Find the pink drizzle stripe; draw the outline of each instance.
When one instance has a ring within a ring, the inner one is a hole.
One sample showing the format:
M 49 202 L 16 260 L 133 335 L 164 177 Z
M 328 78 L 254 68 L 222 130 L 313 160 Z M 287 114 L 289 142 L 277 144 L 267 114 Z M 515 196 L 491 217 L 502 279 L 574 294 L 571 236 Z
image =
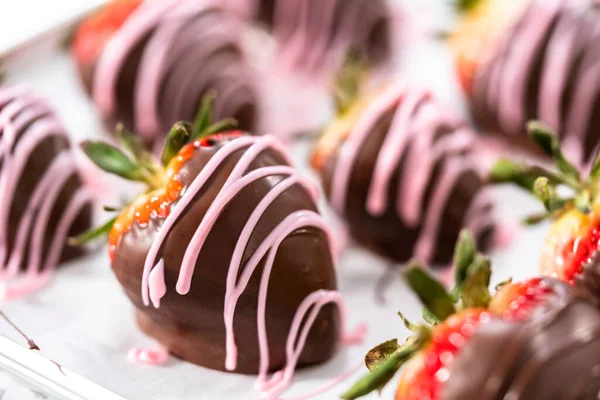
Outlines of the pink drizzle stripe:
M 534 80 L 539 80 L 537 99 L 538 107 L 533 117 L 540 119 L 559 132 L 571 157 L 583 168 L 587 167 L 584 158 L 586 135 L 597 133 L 589 132 L 600 87 L 600 77 L 596 72 L 600 66 L 597 58 L 598 50 L 595 44 L 600 36 L 600 24 L 592 19 L 590 7 L 597 7 L 593 0 L 534 0 L 518 22 L 508 32 L 493 56 L 488 59 L 481 70 L 481 79 L 474 79 L 474 103 L 482 101 L 497 119 L 500 126 L 506 133 L 522 133 L 526 122 L 528 89 Z M 542 70 L 539 76 L 532 76 L 536 54 L 543 54 Z M 567 91 L 572 84 L 573 90 L 569 103 L 565 103 Z M 576 62 L 585 67 L 575 69 Z
M 3 301 L 29 293 L 42 287 L 50 280 L 51 273 L 58 263 L 70 226 L 80 211 L 83 199 L 88 202 L 87 192 L 81 189 L 77 192 L 61 217 L 52 239 L 49 254 L 44 255 L 44 242 L 49 225 L 50 216 L 56 205 L 57 199 L 65 183 L 76 172 L 74 158 L 70 150 L 63 151 L 56 156 L 38 183 L 27 203 L 26 207 L 17 227 L 14 243 L 9 254 L 8 241 L 9 216 L 20 179 L 24 176 L 27 163 L 36 147 L 44 140 L 51 137 L 66 137 L 64 128 L 51 112 L 47 104 L 23 87 L 1 87 L 0 92 L 0 180 L 0 192 L 4 194 L 0 198 L 0 280 L 3 284 Z M 13 282 L 8 281 L 17 276 L 26 251 L 28 249 L 28 262 L 24 278 Z
M 350 175 L 357 157 L 374 126 L 385 113 L 395 108 L 395 113 L 383 143 L 374 169 L 365 207 L 369 214 L 376 216 L 383 214 L 388 207 L 388 195 L 394 172 L 404 156 L 406 161 L 399 180 L 396 209 L 399 216 L 408 227 L 422 226 L 414 251 L 414 256 L 426 262 L 431 261 L 436 247 L 440 224 L 450 196 L 459 178 L 470 169 L 479 174 L 479 160 L 476 155 L 467 151 L 477 140 L 471 129 L 459 126 L 459 121 L 441 107 L 429 92 L 410 88 L 400 83 L 391 86 L 369 105 L 340 149 L 332 180 L 330 197 L 333 206 L 340 214 L 344 214 Z M 443 159 L 445 163 L 430 199 L 424 198 L 435 165 Z M 444 125 L 454 129 L 452 133 L 436 139 L 439 127 Z M 421 215 L 425 200 L 428 206 L 426 215 Z
M 322 307 L 332 302 L 340 308 L 342 323 L 345 319 L 345 311 L 341 296 L 337 291 L 321 290 L 311 293 L 301 304 L 296 313 L 288 335 L 286 351 L 287 363 L 283 370 L 268 378 L 269 362 L 267 333 L 265 320 L 269 280 L 279 246 L 291 233 L 301 228 L 314 228 L 324 232 L 328 237 L 331 247 L 331 233 L 323 218 L 312 210 L 300 210 L 289 215 L 270 232 L 247 262 L 242 264 L 242 259 L 248 243 L 261 217 L 279 196 L 294 185 L 300 185 L 316 200 L 317 193 L 314 185 L 300 175 L 294 167 L 285 165 L 263 167 L 246 173 L 249 166 L 261 153 L 268 149 L 274 150 L 288 160 L 287 154 L 279 142 L 270 136 L 245 136 L 222 145 L 186 190 L 163 223 L 148 253 L 142 278 L 142 295 L 147 306 L 150 299 L 155 307 L 159 307 L 161 299 L 167 291 L 164 279 L 164 261 L 161 257 L 155 266 L 159 251 L 167 239 L 168 234 L 183 212 L 208 181 L 211 176 L 230 155 L 239 150 L 246 149 L 206 213 L 189 244 L 182 263 L 177 284 L 177 291 L 182 295 L 189 291 L 198 256 L 206 239 L 224 207 L 242 190 L 256 180 L 271 176 L 280 176 L 284 177 L 258 204 L 245 223 L 232 255 L 227 277 L 227 285 L 224 303 L 224 320 L 226 328 L 226 368 L 234 371 L 237 365 L 237 349 L 233 328 L 236 305 L 261 260 L 267 256 L 259 287 L 257 322 L 260 358 L 259 373 L 256 386 L 267 399 L 276 399 L 289 385 L 310 329 Z

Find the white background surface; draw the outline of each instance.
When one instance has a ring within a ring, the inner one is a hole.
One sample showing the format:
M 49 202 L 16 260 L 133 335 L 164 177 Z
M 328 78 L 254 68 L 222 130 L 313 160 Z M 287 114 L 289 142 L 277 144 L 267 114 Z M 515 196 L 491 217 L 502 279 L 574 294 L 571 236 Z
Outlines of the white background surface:
M 173 359 L 165 366 L 153 367 L 128 364 L 125 354 L 130 347 L 152 344 L 136 328 L 131 307 L 110 270 L 106 252 L 102 250 L 61 269 L 49 287 L 28 299 L 4 305 L 2 309 L 32 337 L 48 357 L 128 399 L 253 399 L 257 397 L 253 389 L 254 377 L 216 372 Z M 406 289 L 398 274 L 387 292 L 387 303 L 382 306 L 375 303 L 375 283 L 385 269 L 385 262 L 356 249 L 350 249 L 342 258 L 339 266 L 340 286 L 348 301 L 350 329 L 360 322 L 368 323 L 369 333 L 363 345 L 344 349 L 333 359 L 323 365 L 299 371 L 292 387 L 282 398 L 293 398 L 331 380 L 360 363 L 366 351 L 378 343 L 394 337 L 405 338 L 407 333 L 396 313 L 400 309 L 414 320 L 420 319 L 420 309 L 416 300 Z M 9 76 L 11 80 L 28 82 L 48 97 L 63 118 L 74 139 L 102 136 L 98 118 L 76 79 L 74 67 L 66 54 L 45 57 L 41 55 L 14 67 Z M 423 82 L 435 89 L 444 101 L 464 110 L 453 76 L 449 53 L 441 43 L 418 41 L 408 46 L 402 54 L 402 70 L 398 73 L 401 79 Z M 2 0 L 0 7 L 0 51 L 28 36 L 44 22 L 57 16 L 80 13 L 83 1 Z M 495 269 L 493 279 L 496 283 L 510 276 L 518 279 L 532 275 L 537 271 L 538 252 L 547 226 L 520 231 L 510 247 L 492 253 Z M 516 222 L 519 217 L 539 209 L 535 202 L 513 189 L 502 188 L 496 191 L 500 220 Z M 319 397 L 323 399 L 336 399 L 359 375 Z M 308 144 L 296 145 L 295 157 L 304 166 Z M 2 322 L 0 332 L 16 340 L 21 340 Z M 383 391 L 383 398 L 393 399 L 394 383 Z M 24 13 L 31 19 L 25 21 L 18 16 Z M 32 12 L 34 5 L 46 7 Z M 368 398 L 378 398 L 376 394 Z

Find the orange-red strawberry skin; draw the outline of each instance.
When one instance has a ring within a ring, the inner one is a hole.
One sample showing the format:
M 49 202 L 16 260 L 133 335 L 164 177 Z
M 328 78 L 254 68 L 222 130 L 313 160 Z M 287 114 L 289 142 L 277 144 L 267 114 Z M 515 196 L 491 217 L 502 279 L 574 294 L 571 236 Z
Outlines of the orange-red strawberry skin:
M 427 399 L 434 400 L 440 399 L 440 393 L 441 389 L 450 376 L 450 369 L 452 362 L 457 354 L 473 335 L 477 327 L 492 320 L 493 315 L 483 309 L 468 309 L 449 317 L 442 323 L 434 328 L 430 343 L 422 350 L 420 354 L 411 360 L 403 372 L 396 394 L 396 400 L 423 400 Z

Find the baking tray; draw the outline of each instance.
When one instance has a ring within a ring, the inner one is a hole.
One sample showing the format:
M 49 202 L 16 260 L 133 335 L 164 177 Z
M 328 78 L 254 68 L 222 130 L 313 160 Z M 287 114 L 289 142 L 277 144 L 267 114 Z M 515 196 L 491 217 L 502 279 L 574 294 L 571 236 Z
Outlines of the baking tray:
M 253 389 L 254 377 L 208 370 L 173 358 L 164 366 L 154 367 L 128 363 L 126 355 L 130 348 L 154 345 L 137 328 L 133 319 L 133 309 L 111 272 L 105 249 L 98 249 L 85 257 L 60 267 L 50 285 L 35 295 L 5 304 L 0 307 L 39 347 L 40 351 L 29 350 L 23 338 L 6 322 L 0 320 L 0 398 L 1 399 L 142 399 L 146 400 L 161 399 L 254 399 L 259 396 Z M 369 328 L 363 344 L 341 349 L 333 359 L 321 365 L 298 371 L 290 389 L 283 395 L 284 399 L 300 398 L 315 388 L 329 383 L 341 374 L 354 370 L 366 371 L 360 366 L 366 351 L 374 345 L 393 337 L 405 338 L 408 333 L 395 313 L 401 309 L 410 319 L 420 319 L 420 305 L 407 290 L 398 273 L 388 273 L 388 263 L 350 245 L 342 256 L 338 267 L 340 288 L 346 299 L 349 311 L 348 330 L 364 322 Z M 90 138 L 106 137 L 98 117 L 77 78 L 74 66 L 61 43 L 70 30 L 70 24 L 65 24 L 14 51 L 4 61 L 9 81 L 28 83 L 48 98 L 62 118 L 74 141 Z M 491 254 L 495 267 L 493 281 L 499 282 L 509 277 L 519 279 L 536 274 L 538 257 L 546 225 L 520 231 L 514 222 L 529 212 L 539 211 L 539 206 L 527 196 L 509 188 L 497 188 L 492 195 L 499 203 L 497 212 L 499 219 L 513 227 L 514 238 L 510 245 Z M 442 44 L 421 40 L 406 46 L 398 74 L 400 79 L 424 83 L 435 90 L 442 100 L 463 111 L 464 107 L 453 79 L 450 55 Z M 310 174 L 306 162 L 311 143 L 305 139 L 291 144 L 293 155 L 300 167 Z M 315 398 L 320 399 L 335 399 L 358 377 L 357 373 L 347 380 Z M 375 295 L 383 276 L 389 283 L 383 304 Z M 393 398 L 394 384 L 383 390 L 382 398 Z M 111 186 L 114 182 L 106 181 L 97 184 Z M 325 215 L 332 213 L 323 205 Z

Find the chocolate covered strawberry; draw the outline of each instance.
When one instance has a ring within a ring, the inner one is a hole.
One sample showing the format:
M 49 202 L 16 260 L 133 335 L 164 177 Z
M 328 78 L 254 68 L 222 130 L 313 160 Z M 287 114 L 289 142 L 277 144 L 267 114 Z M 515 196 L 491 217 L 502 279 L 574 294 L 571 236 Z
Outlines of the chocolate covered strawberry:
M 480 173 L 484 168 L 480 155 L 483 148 L 468 125 L 442 106 L 430 91 L 397 82 L 367 94 L 360 93 L 360 77 L 351 77 L 358 72 L 342 70 L 337 90 L 339 115 L 325 130 L 314 150 L 312 160 L 313 167 L 319 172 L 327 197 L 334 209 L 347 224 L 350 235 L 358 244 L 396 263 L 404 263 L 413 257 L 438 265 L 447 265 L 451 259 L 453 246 L 462 227 L 470 227 L 481 244 L 491 245 L 496 226 L 492 213 L 493 204 L 486 194 Z
M 190 362 L 210 368 L 258 375 L 257 387 L 269 397 L 278 395 L 288 386 L 296 367 L 323 362 L 335 353 L 340 337 L 340 326 L 344 318 L 342 297 L 338 294 L 328 227 L 316 208 L 316 188 L 293 167 L 281 143 L 271 136 L 252 136 L 244 132 L 227 130 L 224 124 L 210 125 L 210 108 L 203 107 L 195 123 L 177 123 L 170 132 L 160 163 L 139 147 L 139 143 L 129 135 L 125 136 L 128 154 L 102 143 L 84 143 L 83 150 L 102 168 L 125 178 L 147 183 L 148 190 L 139 196 L 115 219 L 88 237 L 108 231 L 113 270 L 127 295 L 137 308 L 137 321 L 140 328 L 173 353 Z M 269 377 L 268 373 L 280 369 L 281 373 Z
M 25 85 L 0 85 L 0 300 L 12 299 L 39 290 L 50 281 L 58 265 L 82 256 L 82 249 L 70 245 L 66 239 L 71 235 L 76 235 L 89 228 L 91 223 L 93 195 L 86 185 L 78 168 L 77 158 L 66 129 L 47 100 Z
M 82 79 L 87 89 L 91 91 L 91 84 L 95 65 L 102 51 L 115 32 L 120 29 L 130 15 L 142 2 L 142 0 L 112 0 L 100 10 L 85 19 L 78 27 L 73 38 L 72 49 L 72 54 L 75 59 Z
M 576 164 L 585 165 L 592 161 L 595 147 L 600 143 L 600 125 L 598 97 L 600 93 L 599 65 L 596 46 L 596 33 L 600 25 L 600 8 L 595 0 L 567 1 L 523 0 L 516 1 L 494 0 L 474 0 L 466 2 L 469 6 L 451 42 L 457 57 L 457 65 L 461 81 L 468 95 L 474 117 L 483 129 L 502 134 L 508 140 L 525 137 L 524 125 L 531 119 L 541 120 L 559 133 L 568 153 Z
M 553 224 L 543 244 L 540 265 L 542 273 L 585 288 L 600 300 L 600 265 L 595 257 L 600 247 L 600 204 L 597 199 L 600 194 L 599 180 L 600 176 L 600 158 L 597 157 L 587 177 L 567 159 L 561 150 L 556 135 L 548 128 L 539 122 L 531 122 L 529 126 L 530 135 L 545 153 L 555 159 L 557 167 L 553 172 L 542 168 L 517 164 L 509 160 L 501 160 L 493 169 L 491 179 L 497 182 L 512 182 L 533 193 L 542 201 L 546 209 L 545 213 L 529 218 L 528 222 L 533 223 L 548 219 L 552 220 Z
M 506 283 L 491 301 L 487 287 L 490 271 L 489 261 L 480 254 L 476 254 L 467 234 L 463 234 L 456 253 L 458 285 L 451 293 L 445 292 L 442 285 L 429 277 L 420 269 L 410 269 L 407 274 L 408 282 L 426 306 L 424 316 L 430 325 L 419 325 L 404 321 L 406 326 L 415 333 L 402 346 L 395 340 L 388 341 L 376 347 L 367 354 L 365 361 L 371 372 L 355 384 L 342 398 L 355 399 L 381 388 L 390 381 L 398 370 L 404 365 L 395 396 L 395 400 L 490 400 L 511 397 L 522 400 L 531 400 L 543 398 L 576 399 L 597 395 L 600 391 L 598 384 L 600 359 L 594 355 L 600 354 L 600 313 L 583 293 L 560 281 L 550 278 L 536 279 L 516 284 Z
M 113 0 L 97 13 L 87 19 L 79 26 L 74 38 L 72 51 L 79 67 L 82 80 L 106 124 L 112 128 L 118 122 L 123 123 L 127 129 L 132 130 L 148 144 L 160 143 L 173 124 L 180 120 L 192 120 L 202 98 L 209 93 L 215 93 L 214 119 L 236 117 L 242 129 L 254 129 L 258 123 L 258 95 L 254 84 L 255 80 L 254 72 L 243 56 L 241 46 L 240 27 L 233 17 L 215 2 L 190 0 L 143 1 L 137 0 Z

